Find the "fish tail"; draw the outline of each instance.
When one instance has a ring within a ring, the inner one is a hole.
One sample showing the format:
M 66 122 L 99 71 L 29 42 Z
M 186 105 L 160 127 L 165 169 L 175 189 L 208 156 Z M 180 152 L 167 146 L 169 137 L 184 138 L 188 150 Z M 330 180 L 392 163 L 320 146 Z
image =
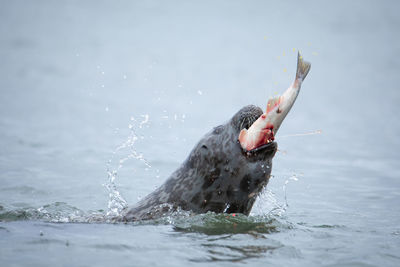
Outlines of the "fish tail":
M 308 73 L 311 67 L 311 63 L 308 62 L 303 60 L 303 58 L 300 53 L 299 51 L 298 54 L 297 70 L 296 75 L 296 82 L 298 79 L 301 83 L 304 80 Z

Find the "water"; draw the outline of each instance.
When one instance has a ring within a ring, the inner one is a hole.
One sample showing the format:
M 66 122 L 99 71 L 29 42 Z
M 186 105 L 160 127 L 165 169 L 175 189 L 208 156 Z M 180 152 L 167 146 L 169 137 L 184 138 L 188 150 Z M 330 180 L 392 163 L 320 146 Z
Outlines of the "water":
M 398 73 L 400 69 L 398 54 L 399 4 L 395 1 L 276 2 L 254 1 L 195 2 L 191 1 L 84 1 L 0 1 L 0 248 L 1 266 L 150 266 L 210 266 L 250 265 L 255 266 L 396 266 L 400 265 L 400 207 L 400 173 L 398 169 L 400 141 Z M 284 122 L 277 137 L 280 150 L 274 159 L 273 177 L 249 217 L 210 214 L 193 216 L 183 213 L 149 222 L 127 224 L 113 223 L 111 218 L 127 203 L 133 204 L 163 182 L 181 163 L 201 136 L 213 127 L 227 120 L 242 106 L 252 103 L 264 107 L 268 98 L 285 90 L 293 80 L 297 48 L 313 66 L 295 106 Z M 320 130 L 320 134 L 296 136 Z

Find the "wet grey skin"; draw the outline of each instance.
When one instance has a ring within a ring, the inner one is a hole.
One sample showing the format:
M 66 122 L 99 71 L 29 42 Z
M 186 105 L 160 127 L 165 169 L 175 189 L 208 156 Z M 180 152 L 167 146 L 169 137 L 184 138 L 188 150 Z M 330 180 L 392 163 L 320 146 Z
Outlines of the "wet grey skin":
M 248 129 L 263 112 L 259 107 L 251 105 L 244 107 L 235 114 L 228 122 L 213 129 L 202 138 L 194 148 L 184 162 L 169 178 L 166 182 L 135 205 L 127 208 L 122 213 L 122 221 L 133 221 L 151 219 L 156 219 L 179 209 L 200 213 L 211 211 L 217 213 L 236 213 L 249 214 L 258 195 L 267 184 L 269 180 L 272 167 L 272 161 L 277 149 L 277 142 L 271 142 L 252 151 L 244 151 L 238 141 L 239 131 L 244 128 Z

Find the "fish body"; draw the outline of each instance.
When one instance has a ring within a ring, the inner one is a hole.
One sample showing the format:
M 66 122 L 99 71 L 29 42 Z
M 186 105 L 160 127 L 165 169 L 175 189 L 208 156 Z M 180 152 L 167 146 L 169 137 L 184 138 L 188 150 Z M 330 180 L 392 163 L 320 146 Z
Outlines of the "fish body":
M 291 86 L 280 96 L 268 100 L 266 112 L 259 117 L 251 126 L 249 129 L 242 129 L 239 135 L 239 141 L 243 149 L 247 151 L 250 151 L 268 143 L 274 140 L 274 137 L 281 124 L 293 105 L 300 91 L 301 85 L 310 70 L 311 64 L 308 62 L 303 60 L 302 56 L 298 52 L 297 70 L 295 79 Z
M 274 136 L 273 129 L 274 128 L 273 124 L 269 123 L 271 120 L 270 116 L 268 116 L 268 113 L 264 113 L 255 121 L 249 129 L 242 129 L 239 135 L 239 141 L 243 149 L 247 151 L 254 149 L 270 142 L 274 140 Z

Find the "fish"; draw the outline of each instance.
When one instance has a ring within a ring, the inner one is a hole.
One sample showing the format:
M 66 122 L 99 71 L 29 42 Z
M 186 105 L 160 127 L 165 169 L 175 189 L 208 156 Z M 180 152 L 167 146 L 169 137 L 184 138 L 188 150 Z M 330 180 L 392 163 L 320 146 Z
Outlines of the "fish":
M 295 80 L 291 85 L 282 95 L 269 99 L 267 103 L 266 112 L 261 115 L 248 129 L 245 128 L 240 131 L 238 139 L 242 148 L 247 152 L 254 150 L 275 140 L 275 136 L 284 119 L 289 112 L 297 98 L 298 94 L 299 94 L 302 83 L 309 72 L 312 64 L 304 60 L 299 51 L 298 53 L 297 60 L 297 68 Z

